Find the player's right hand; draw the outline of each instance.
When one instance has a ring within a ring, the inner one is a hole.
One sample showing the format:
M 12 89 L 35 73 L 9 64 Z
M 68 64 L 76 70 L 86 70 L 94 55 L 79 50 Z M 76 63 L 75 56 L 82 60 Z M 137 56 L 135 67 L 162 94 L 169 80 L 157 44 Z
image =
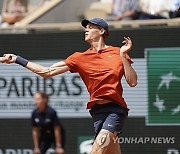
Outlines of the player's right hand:
M 34 148 L 34 154 L 40 154 L 40 149 L 38 148 Z
M 7 63 L 8 64 L 15 63 L 17 56 L 13 54 L 4 54 L 2 58 L 0 60 L 1 63 Z

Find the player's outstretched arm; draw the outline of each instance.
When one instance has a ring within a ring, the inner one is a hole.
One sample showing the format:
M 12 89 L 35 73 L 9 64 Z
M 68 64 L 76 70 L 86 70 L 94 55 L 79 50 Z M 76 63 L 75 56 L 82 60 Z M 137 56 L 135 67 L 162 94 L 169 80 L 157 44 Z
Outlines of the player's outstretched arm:
M 0 62 L 9 64 L 14 63 L 15 63 L 19 64 L 33 72 L 41 76 L 42 77 L 46 78 L 60 74 L 61 74 L 69 70 L 69 68 L 65 63 L 64 61 L 63 61 L 56 63 L 50 67 L 45 67 L 36 63 L 31 62 L 19 56 L 17 56 L 13 54 L 4 54 L 4 55 L 1 59 L 0 57 Z
M 61 74 L 68 71 L 69 69 L 69 67 L 63 62 L 65 61 L 61 61 L 57 63 L 56 63 L 50 67 L 45 67 L 41 65 L 31 62 L 28 62 L 26 66 L 26 68 L 39 75 L 45 78 L 51 77 L 56 75 Z

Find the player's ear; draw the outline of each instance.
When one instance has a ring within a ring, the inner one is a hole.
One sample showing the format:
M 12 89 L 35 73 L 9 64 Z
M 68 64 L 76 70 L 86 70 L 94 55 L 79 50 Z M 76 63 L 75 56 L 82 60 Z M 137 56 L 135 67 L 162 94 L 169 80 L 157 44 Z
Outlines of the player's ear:
M 100 34 L 102 35 L 105 34 L 105 31 L 102 27 L 100 30 Z

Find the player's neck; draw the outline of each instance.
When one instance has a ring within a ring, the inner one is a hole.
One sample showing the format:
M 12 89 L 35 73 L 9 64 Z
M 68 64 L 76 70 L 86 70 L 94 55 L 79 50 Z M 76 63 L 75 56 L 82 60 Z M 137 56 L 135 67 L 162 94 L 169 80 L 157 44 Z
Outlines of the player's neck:
M 103 39 L 102 41 L 101 39 L 97 41 L 93 41 L 91 44 L 91 49 L 97 51 L 98 52 L 100 50 L 104 49 L 108 47 L 105 43 Z

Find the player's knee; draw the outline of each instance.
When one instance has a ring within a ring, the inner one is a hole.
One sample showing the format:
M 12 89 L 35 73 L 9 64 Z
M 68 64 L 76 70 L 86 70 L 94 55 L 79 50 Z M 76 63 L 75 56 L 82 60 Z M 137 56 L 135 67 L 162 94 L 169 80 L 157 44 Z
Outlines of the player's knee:
M 98 135 L 97 136 L 93 145 L 93 147 L 91 153 L 92 154 L 97 154 L 105 152 L 110 146 L 111 148 L 112 143 L 116 133 L 113 133 L 107 130 L 102 129 Z

